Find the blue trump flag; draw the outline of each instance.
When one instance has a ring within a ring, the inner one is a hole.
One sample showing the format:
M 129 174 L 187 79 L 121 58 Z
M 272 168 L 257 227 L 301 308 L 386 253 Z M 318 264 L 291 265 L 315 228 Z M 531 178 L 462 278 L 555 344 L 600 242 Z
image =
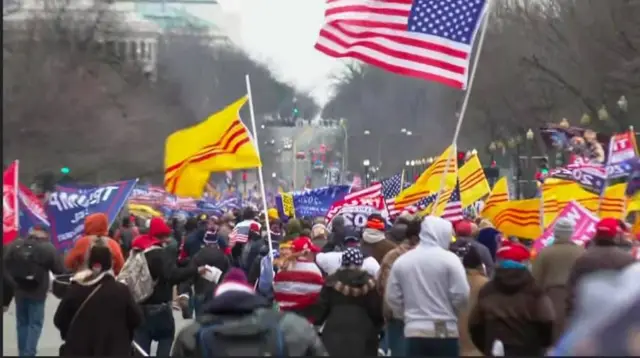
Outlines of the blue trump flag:
M 295 192 L 291 193 L 293 198 L 293 205 L 296 217 L 324 217 L 327 212 L 335 201 L 341 200 L 350 192 L 350 185 L 337 185 L 335 186 L 329 186 L 303 191 Z M 285 217 L 283 208 L 282 195 L 276 196 L 276 206 L 281 217 Z
M 30 229 L 37 226 L 46 230 L 50 230 L 50 225 L 42 204 L 41 204 L 40 199 L 33 194 L 30 189 L 20 184 L 18 196 L 20 217 L 19 215 L 20 233 L 21 237 L 27 237 Z
M 109 226 L 115 220 L 131 194 L 137 182 L 135 179 L 91 187 L 68 187 L 58 186 L 55 192 L 51 193 L 45 207 L 46 212 L 51 224 L 51 241 L 59 251 L 64 251 L 71 247 L 75 239 L 84 233 L 84 220 L 88 215 L 96 213 L 103 213 L 108 216 Z

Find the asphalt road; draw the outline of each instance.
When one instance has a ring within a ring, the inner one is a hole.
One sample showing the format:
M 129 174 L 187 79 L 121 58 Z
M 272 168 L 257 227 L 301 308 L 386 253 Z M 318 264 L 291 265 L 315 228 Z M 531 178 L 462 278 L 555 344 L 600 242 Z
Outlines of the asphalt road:
M 53 317 L 59 302 L 59 300 L 51 294 L 46 302 L 44 326 L 38 347 L 38 356 L 57 356 L 59 348 L 62 343 L 59 332 L 55 327 L 53 323 Z M 8 311 L 4 313 L 3 322 L 3 356 L 18 356 L 16 325 L 15 312 L 15 306 L 13 302 Z M 176 322 L 176 335 L 181 328 L 188 324 L 192 320 L 186 320 L 182 318 L 180 312 L 174 310 L 174 315 Z M 155 350 L 155 345 L 152 345 L 152 354 Z

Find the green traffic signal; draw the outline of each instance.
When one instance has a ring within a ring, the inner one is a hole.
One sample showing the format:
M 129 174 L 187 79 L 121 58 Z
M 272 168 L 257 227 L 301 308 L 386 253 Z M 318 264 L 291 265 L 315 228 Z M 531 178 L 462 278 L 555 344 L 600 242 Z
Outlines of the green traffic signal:
M 297 115 L 299 111 L 297 110 L 299 109 L 295 108 L 293 109 L 293 113 Z
M 61 173 L 67 175 L 65 174 L 69 174 L 70 173 L 70 169 L 67 167 L 62 167 L 60 170 Z

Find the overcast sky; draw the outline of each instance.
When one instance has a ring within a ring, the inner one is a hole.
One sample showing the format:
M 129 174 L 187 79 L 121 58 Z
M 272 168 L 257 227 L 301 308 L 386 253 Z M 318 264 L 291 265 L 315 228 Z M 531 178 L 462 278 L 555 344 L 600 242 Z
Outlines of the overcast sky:
M 328 77 L 333 73 L 339 73 L 343 62 L 329 57 L 316 51 L 313 47 L 324 17 L 325 0 L 219 0 L 225 10 L 235 12 L 240 18 L 240 29 L 243 46 L 248 51 L 257 59 L 267 63 L 280 79 L 293 84 L 298 88 L 306 91 L 310 91 L 315 98 L 322 102 L 327 100 L 331 80 Z

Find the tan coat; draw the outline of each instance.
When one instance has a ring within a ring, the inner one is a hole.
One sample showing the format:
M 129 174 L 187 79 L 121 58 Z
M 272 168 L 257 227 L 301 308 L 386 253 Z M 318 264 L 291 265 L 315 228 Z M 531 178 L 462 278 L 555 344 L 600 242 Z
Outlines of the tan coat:
M 558 339 L 563 332 L 565 327 L 566 313 L 566 303 L 568 291 L 567 285 L 571 270 L 578 258 L 585 252 L 584 248 L 573 243 L 567 240 L 560 240 L 555 242 L 550 246 L 542 249 L 538 256 L 534 261 L 532 267 L 532 274 L 537 284 L 550 298 L 553 304 L 555 312 L 555 317 L 553 331 L 554 341 Z
M 478 294 L 481 288 L 488 282 L 488 278 L 483 273 L 478 270 L 471 270 L 467 269 L 467 278 L 470 288 L 469 301 L 468 305 L 459 315 L 458 322 L 460 353 L 461 356 L 480 356 L 484 355 L 473 345 L 468 328 L 468 321 L 470 312 L 477 302 Z

